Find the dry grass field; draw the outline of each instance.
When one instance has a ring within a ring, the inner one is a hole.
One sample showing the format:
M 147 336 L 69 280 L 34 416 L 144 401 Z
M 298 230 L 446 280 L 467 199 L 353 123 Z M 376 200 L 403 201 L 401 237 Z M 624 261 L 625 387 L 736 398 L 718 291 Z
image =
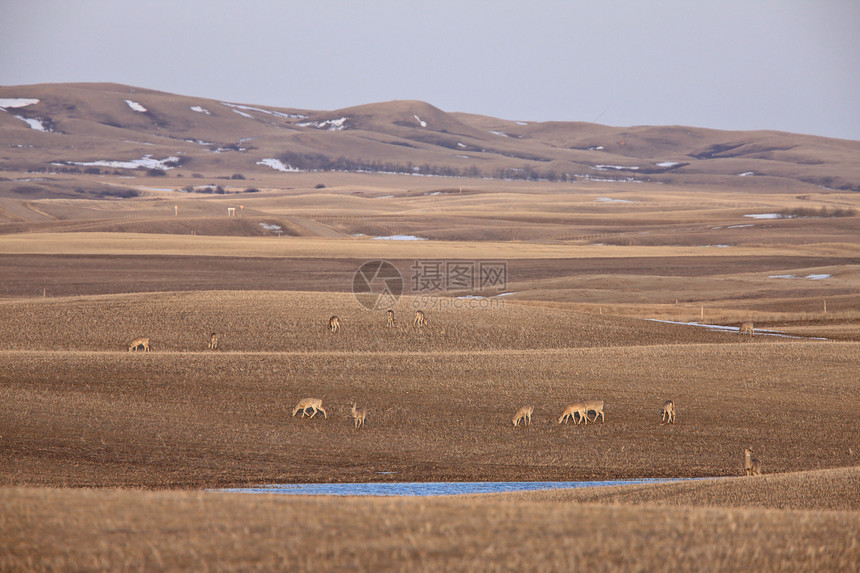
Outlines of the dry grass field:
M 420 102 L 395 102 L 332 112 L 238 108 L 226 103 L 109 85 L 0 87 L 2 97 L 39 97 L 40 103 L 17 111 L 55 126 L 41 133 L 9 114 L 0 114 L 0 521 L 0 571 L 135 570 L 416 570 L 857 571 L 860 567 L 860 216 L 858 142 L 763 132 L 722 132 L 682 128 L 610 128 L 588 124 L 528 124 L 443 112 Z M 281 483 L 441 481 L 564 481 L 642 478 L 716 478 L 590 489 L 430 498 L 289 497 L 215 492 L 213 488 Z M 482 175 L 452 177 L 318 170 L 280 172 L 256 162 L 287 150 L 310 156 L 322 149 L 345 158 L 459 170 L 466 153 Z M 368 260 L 388 260 L 404 278 L 393 328 L 384 312 L 367 310 L 352 292 L 357 269 Z M 504 263 L 507 279 L 498 289 L 458 283 L 434 292 L 419 288 L 415 269 L 427 261 L 457 264 Z M 89 169 L 69 163 L 175 154 L 183 159 L 164 173 L 125 167 Z M 564 406 L 588 398 L 605 401 L 605 422 L 558 425 Z M 291 416 L 298 400 L 321 397 L 327 416 Z M 764 476 L 743 477 L 746 446 L 763 462 Z M 514 427 L 510 417 L 523 404 L 535 405 L 531 426 Z M 300 124 L 336 119 L 338 113 L 350 119 L 343 133 Z M 677 424 L 660 424 L 660 409 L 667 398 L 676 402 Z M 574 174 L 567 180 L 513 175 L 530 170 Z M 350 403 L 368 408 L 365 426 L 354 428 Z M 128 352 L 129 340 L 148 336 L 152 352 Z M 756 336 L 739 336 L 737 326 L 753 320 Z M 130 96 L 151 111 L 141 115 L 122 101 Z M 417 309 L 426 312 L 427 327 L 411 325 Z M 410 125 L 414 113 L 429 123 L 427 132 Z M 331 315 L 340 317 L 340 333 L 326 330 Z M 217 351 L 206 348 L 212 331 L 221 335 Z M 677 322 L 724 326 L 717 330 Z

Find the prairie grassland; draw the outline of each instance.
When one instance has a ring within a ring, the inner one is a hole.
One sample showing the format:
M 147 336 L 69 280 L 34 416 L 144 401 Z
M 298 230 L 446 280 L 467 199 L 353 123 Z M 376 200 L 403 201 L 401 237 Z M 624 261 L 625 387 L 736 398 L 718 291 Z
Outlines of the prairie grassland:
M 601 501 L 577 500 L 577 491 L 559 493 L 560 498 L 536 499 L 527 495 L 389 499 L 383 498 L 304 498 L 192 492 L 149 492 L 129 490 L 66 490 L 31 488 L 2 488 L 0 494 L 4 510 L 0 516 L 0 567 L 4 570 L 242 570 L 395 570 L 426 571 L 672 570 L 855 571 L 860 561 L 860 515 L 857 511 L 777 510 L 726 507 L 724 503 L 663 506 L 639 502 L 635 505 L 614 502 L 611 492 Z M 811 498 L 831 492 L 808 488 L 811 473 L 756 480 L 732 479 L 720 484 L 728 499 L 741 499 L 763 482 L 775 481 L 770 498 L 805 488 Z M 834 479 L 850 486 L 856 502 L 857 469 Z M 641 487 L 641 499 L 648 499 L 648 489 L 660 490 L 661 486 Z
M 6 254 L 101 255 L 161 255 L 234 256 L 309 258 L 327 257 L 375 259 L 383 258 L 456 259 L 472 259 L 484 257 L 491 253 L 495 259 L 531 259 L 619 257 L 671 257 L 700 256 L 705 253 L 711 256 L 859 256 L 860 246 L 847 244 L 769 245 L 733 248 L 729 250 L 715 246 L 646 246 L 634 247 L 603 245 L 599 246 L 521 242 L 400 241 L 365 238 L 276 237 L 194 236 L 138 233 L 77 233 L 33 233 L 0 235 L 0 250 Z

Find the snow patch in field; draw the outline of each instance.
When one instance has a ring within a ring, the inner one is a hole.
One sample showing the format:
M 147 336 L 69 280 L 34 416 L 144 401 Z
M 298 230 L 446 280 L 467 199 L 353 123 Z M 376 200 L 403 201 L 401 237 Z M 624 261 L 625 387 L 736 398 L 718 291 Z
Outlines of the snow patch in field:
M 13 108 L 25 107 L 31 105 L 39 103 L 40 99 L 22 98 L 0 98 L 0 107 L 5 111 L 6 109 Z
M 427 127 L 427 123 L 426 122 L 421 120 L 419 116 L 417 114 L 413 114 L 413 116 L 419 124 L 420 126 L 425 128 Z
M 504 137 L 510 137 L 509 135 L 503 132 L 495 131 L 490 131 L 490 133 L 496 135 Z
M 261 222 L 259 226 L 266 230 L 274 232 L 281 232 L 283 228 L 279 225 L 273 224 L 269 224 Z
M 168 164 L 178 162 L 180 157 L 172 156 L 160 160 L 155 159 L 150 155 L 145 155 L 143 158 L 130 161 L 120 161 L 102 160 L 90 162 L 72 162 L 52 163 L 55 165 L 67 165 L 90 166 L 105 167 L 123 169 L 133 169 L 142 168 L 167 170 L 173 168 Z
M 800 276 L 788 274 L 789 275 L 771 275 L 767 278 L 793 279 L 823 280 L 832 278 L 832 275 L 828 274 L 810 274 L 802 277 Z
M 256 163 L 258 165 L 263 165 L 268 166 L 278 171 L 285 172 L 300 172 L 301 170 L 285 164 L 281 161 L 277 159 L 273 158 L 267 158 L 261 160 Z
M 662 162 L 655 164 L 659 167 L 670 168 L 681 164 L 677 162 L 668 161 L 664 161 L 666 162 Z
M 143 106 L 139 103 L 132 100 L 127 99 L 123 101 L 133 110 L 139 112 L 147 112 L 148 110 Z
M 738 225 L 732 225 L 725 227 L 729 229 L 738 228 L 754 227 L 756 225 L 752 224 L 740 224 Z
M 399 234 L 394 235 L 373 237 L 378 240 L 385 240 L 408 241 L 418 241 L 427 240 L 426 238 L 420 237 L 413 235 Z
M 748 171 L 748 172 L 739 173 L 738 176 L 745 177 L 749 176 L 753 176 L 756 174 L 752 171 Z
M 606 197 L 600 197 L 595 199 L 596 202 L 613 203 L 633 203 L 636 201 L 621 199 Z
M 211 115 L 211 114 L 207 109 L 200 106 L 191 106 L 191 110 L 196 112 L 205 114 L 206 115 Z
M 762 213 L 758 214 L 748 214 L 744 215 L 744 217 L 756 219 L 783 219 L 794 218 L 794 215 L 789 215 L 774 213 Z

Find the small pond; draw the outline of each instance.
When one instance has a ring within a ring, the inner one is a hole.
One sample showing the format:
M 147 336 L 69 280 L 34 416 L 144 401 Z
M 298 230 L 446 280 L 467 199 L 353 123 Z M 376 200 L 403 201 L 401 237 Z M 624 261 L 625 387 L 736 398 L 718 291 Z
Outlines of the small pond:
M 597 481 L 495 482 L 411 482 L 389 483 L 332 483 L 310 484 L 276 484 L 254 487 L 213 490 L 221 492 L 299 495 L 381 496 L 432 496 L 515 492 L 557 489 L 670 482 L 689 478 L 672 478 L 662 479 L 645 479 Z

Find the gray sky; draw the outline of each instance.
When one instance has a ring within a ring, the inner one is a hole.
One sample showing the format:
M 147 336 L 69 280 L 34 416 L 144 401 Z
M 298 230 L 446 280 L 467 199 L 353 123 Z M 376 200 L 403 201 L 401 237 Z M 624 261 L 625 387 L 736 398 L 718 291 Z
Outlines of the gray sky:
M 569 1 L 370 0 L 365 2 L 257 0 L 0 0 L 0 85 L 106 81 L 234 102 L 323 110 L 397 99 L 421 99 L 449 112 L 460 111 L 524 121 L 593 121 L 610 125 L 684 125 L 725 129 L 772 129 L 860 140 L 860 0 L 617 0 Z

